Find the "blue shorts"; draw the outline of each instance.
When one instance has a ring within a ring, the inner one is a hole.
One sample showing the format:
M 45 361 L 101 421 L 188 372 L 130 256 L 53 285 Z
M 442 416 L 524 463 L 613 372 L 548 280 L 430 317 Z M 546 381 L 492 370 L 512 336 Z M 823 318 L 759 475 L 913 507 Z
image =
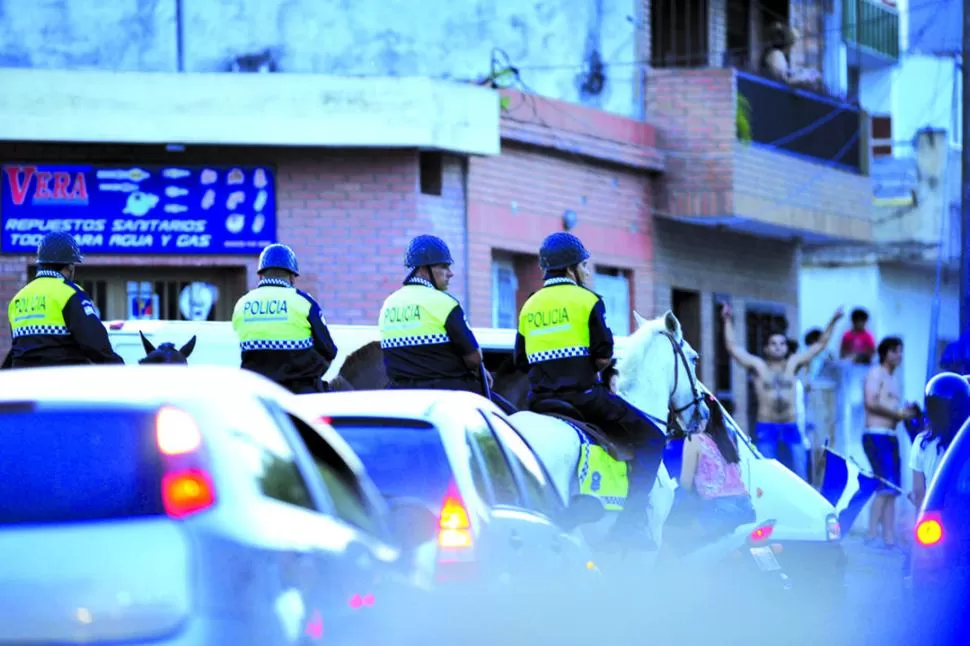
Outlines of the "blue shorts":
M 901 468 L 898 438 L 894 434 L 872 433 L 864 432 L 862 439 L 863 447 L 874 474 L 888 481 L 897 486 L 901 486 Z M 899 491 L 882 484 L 876 493 L 881 494 L 899 495 Z

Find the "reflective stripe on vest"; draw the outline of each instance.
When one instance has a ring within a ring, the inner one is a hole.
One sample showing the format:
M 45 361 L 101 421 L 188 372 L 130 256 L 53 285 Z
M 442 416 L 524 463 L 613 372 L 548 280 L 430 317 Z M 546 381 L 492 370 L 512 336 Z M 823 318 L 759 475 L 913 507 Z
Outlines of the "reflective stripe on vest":
M 450 341 L 445 325 L 447 318 L 458 304 L 456 300 L 446 293 L 433 288 L 420 285 L 405 285 L 389 296 L 382 306 L 379 317 L 379 329 L 382 349 L 398 348 L 446 344 Z
M 605 449 L 591 443 L 584 433 L 580 433 L 581 443 L 581 455 L 577 471 L 580 494 L 594 496 L 598 498 L 607 510 L 614 511 L 622 510 L 629 491 L 627 463 L 613 459 Z
M 308 318 L 312 307 L 311 302 L 299 294 L 295 288 L 278 286 L 260 286 L 243 296 L 235 305 L 232 320 L 233 328 L 239 338 L 241 351 L 265 350 L 280 351 L 307 350 L 313 348 L 312 332 Z
M 563 284 L 543 288 L 533 294 L 524 304 L 519 317 L 519 332 L 525 340 L 525 353 L 530 364 L 569 358 L 590 356 L 589 317 L 600 297 L 591 291 L 573 284 Z
M 60 277 L 41 276 L 31 281 L 14 296 L 8 307 L 8 317 L 13 338 L 38 335 L 55 336 L 69 336 L 71 333 L 64 319 L 63 310 L 69 300 L 76 294 L 80 288 Z

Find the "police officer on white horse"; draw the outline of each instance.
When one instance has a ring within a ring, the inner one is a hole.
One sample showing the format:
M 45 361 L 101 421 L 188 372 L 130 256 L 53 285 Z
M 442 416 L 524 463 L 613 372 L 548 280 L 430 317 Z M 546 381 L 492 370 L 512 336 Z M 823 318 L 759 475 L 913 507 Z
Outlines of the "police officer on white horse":
M 543 287 L 529 297 L 520 313 L 514 353 L 515 366 L 528 374 L 530 385 L 530 405 L 545 399 L 565 401 L 577 409 L 588 422 L 602 426 L 606 432 L 617 435 L 618 440 L 633 449 L 634 457 L 629 470 L 630 493 L 614 528 L 614 536 L 633 547 L 649 547 L 646 532 L 646 511 L 649 497 L 662 461 L 666 438 L 660 428 L 638 409 L 612 392 L 598 377 L 598 373 L 610 366 L 613 356 L 613 337 L 605 318 L 605 305 L 598 295 L 586 287 L 590 274 L 587 262 L 590 255 L 579 239 L 570 233 L 558 232 L 547 236 L 539 249 L 540 266 L 545 272 Z
M 321 392 L 325 390 L 322 378 L 337 354 L 337 348 L 328 329 L 321 307 L 312 296 L 294 287 L 294 278 L 300 275 L 296 254 L 289 246 L 282 244 L 270 244 L 260 254 L 257 272 L 260 278 L 258 286 L 238 300 L 233 311 L 232 324 L 240 340 L 241 367 L 259 373 L 297 394 Z

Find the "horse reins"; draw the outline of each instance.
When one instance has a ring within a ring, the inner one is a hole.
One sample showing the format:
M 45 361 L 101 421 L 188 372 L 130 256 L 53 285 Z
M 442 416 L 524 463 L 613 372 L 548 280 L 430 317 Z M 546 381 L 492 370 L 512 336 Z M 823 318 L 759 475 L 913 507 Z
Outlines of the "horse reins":
M 667 338 L 671 344 L 675 364 L 674 381 L 668 400 L 668 418 L 664 420 L 643 411 L 645 415 L 657 424 L 665 426 L 668 430 L 673 429 L 685 430 L 677 426 L 677 416 L 686 410 L 704 401 L 706 397 L 700 392 L 695 378 L 690 369 L 683 347 L 683 339 L 679 342 L 668 332 L 664 331 L 660 333 Z M 682 407 L 674 407 L 673 398 L 679 386 L 679 365 L 683 366 L 688 377 L 693 397 L 691 401 Z M 695 408 L 693 419 L 700 415 Z

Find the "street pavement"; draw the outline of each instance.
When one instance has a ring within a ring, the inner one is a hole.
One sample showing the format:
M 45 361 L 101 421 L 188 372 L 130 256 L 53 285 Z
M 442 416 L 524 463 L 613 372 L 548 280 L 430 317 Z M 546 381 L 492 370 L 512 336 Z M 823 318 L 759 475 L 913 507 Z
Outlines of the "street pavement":
M 844 538 L 844 545 L 848 558 L 846 613 L 847 628 L 844 643 L 856 646 L 893 646 L 904 643 L 905 620 L 909 618 L 903 584 L 904 551 L 898 550 L 887 550 L 881 547 L 881 541 L 877 541 L 878 547 L 865 547 L 862 535 L 850 534 Z

